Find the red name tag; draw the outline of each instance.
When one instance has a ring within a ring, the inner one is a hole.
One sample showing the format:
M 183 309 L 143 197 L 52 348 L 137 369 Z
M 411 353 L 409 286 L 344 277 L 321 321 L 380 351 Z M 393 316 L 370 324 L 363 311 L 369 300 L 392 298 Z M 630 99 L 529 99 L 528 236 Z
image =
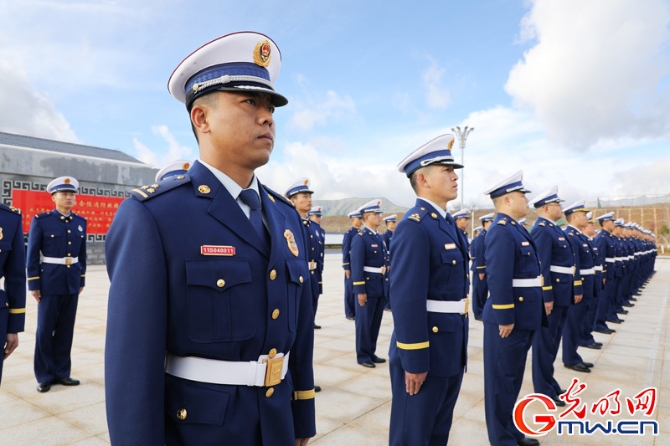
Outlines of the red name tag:
M 226 246 L 206 245 L 202 245 L 201 248 L 201 255 L 228 256 L 235 256 L 236 251 L 234 246 Z

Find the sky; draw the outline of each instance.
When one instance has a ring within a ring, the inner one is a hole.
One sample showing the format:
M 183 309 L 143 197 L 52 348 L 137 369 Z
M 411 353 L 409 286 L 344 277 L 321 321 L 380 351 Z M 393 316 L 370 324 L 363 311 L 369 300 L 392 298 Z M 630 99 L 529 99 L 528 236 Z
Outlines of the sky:
M 0 0 L 0 131 L 60 140 L 120 150 L 158 168 L 175 159 L 197 159 L 198 150 L 184 106 L 169 95 L 166 81 L 180 61 L 202 44 L 232 31 L 251 30 L 270 35 L 282 52 L 282 67 L 274 87 L 290 101 L 275 112 L 277 135 L 271 161 L 256 172 L 263 183 L 282 193 L 297 177 L 310 177 L 316 200 L 356 197 L 384 197 L 401 206 L 411 206 L 415 199 L 406 177 L 395 166 L 414 149 L 457 126 L 474 128 L 463 151 L 455 144 L 453 155 L 465 163 L 460 191 L 466 208 L 491 207 L 483 191 L 522 169 L 526 186 L 537 194 L 558 184 L 559 194 L 568 202 L 629 195 L 670 194 L 670 3 L 666 0 L 595 0 L 349 1 L 310 1 L 162 0 Z M 461 196 L 448 207 L 460 207 Z

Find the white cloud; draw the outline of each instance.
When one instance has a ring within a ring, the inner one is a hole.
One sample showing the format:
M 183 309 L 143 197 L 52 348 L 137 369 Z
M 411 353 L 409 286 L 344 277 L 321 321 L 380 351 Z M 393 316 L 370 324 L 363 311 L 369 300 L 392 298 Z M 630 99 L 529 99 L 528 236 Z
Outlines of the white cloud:
M 153 134 L 159 136 L 168 146 L 156 149 L 152 149 L 136 138 L 133 139 L 137 159 L 156 168 L 161 168 L 170 162 L 181 159 L 189 161 L 193 161 L 197 156 L 196 151 L 190 147 L 179 144 L 166 125 L 151 126 Z
M 290 123 L 293 127 L 305 132 L 311 131 L 314 127 L 323 125 L 331 121 L 336 121 L 344 117 L 350 117 L 357 114 L 355 101 L 350 97 L 338 95 L 335 91 L 327 91 L 325 97 L 321 97 L 313 100 L 306 104 L 301 102 L 297 104 L 298 111 L 292 116 Z
M 537 41 L 511 71 L 505 88 L 517 104 L 532 109 L 539 120 L 546 126 L 548 137 L 570 148 L 584 149 L 604 139 L 655 137 L 668 136 L 670 129 L 670 94 L 667 85 L 670 69 L 667 46 L 670 41 L 668 28 L 670 13 L 667 2 L 663 0 L 649 0 L 642 2 L 634 0 L 603 2 L 596 0 L 533 0 L 531 9 L 522 22 L 521 37 Z
M 442 79 L 446 71 L 444 68 L 440 68 L 434 59 L 430 58 L 431 64 L 423 75 L 424 86 L 426 90 L 425 95 L 426 102 L 429 107 L 435 109 L 443 109 L 447 108 L 451 101 L 450 91 L 442 85 Z
M 23 75 L 17 72 L 7 63 L 0 61 L 0 103 L 3 107 L 0 111 L 0 131 L 63 141 L 77 142 L 77 137 L 65 118 L 46 97 L 37 92 Z

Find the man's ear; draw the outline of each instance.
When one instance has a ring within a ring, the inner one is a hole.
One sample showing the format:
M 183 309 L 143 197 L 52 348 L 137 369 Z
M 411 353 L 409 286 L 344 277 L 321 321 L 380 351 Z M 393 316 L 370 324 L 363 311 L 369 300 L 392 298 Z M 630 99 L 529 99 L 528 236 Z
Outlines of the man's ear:
M 208 114 L 210 110 L 207 105 L 201 104 L 195 104 L 191 110 L 190 115 L 191 121 L 194 127 L 198 132 L 202 134 L 209 133 Z

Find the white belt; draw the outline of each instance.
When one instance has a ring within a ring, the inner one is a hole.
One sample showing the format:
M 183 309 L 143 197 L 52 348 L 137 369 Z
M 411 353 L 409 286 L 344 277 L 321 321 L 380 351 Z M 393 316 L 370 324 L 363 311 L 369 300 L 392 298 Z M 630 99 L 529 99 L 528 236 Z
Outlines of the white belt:
M 374 267 L 364 266 L 363 268 L 364 272 L 375 273 L 380 274 L 384 274 L 386 270 L 386 268 L 385 266 L 379 267 Z
M 517 288 L 526 287 L 539 287 L 543 286 L 542 283 L 542 278 L 543 277 L 539 276 L 535 278 L 525 279 L 513 279 L 513 284 L 512 282 L 513 287 Z
M 607 263 L 613 263 L 615 262 L 615 258 L 607 258 L 605 259 Z
M 47 257 L 43 257 L 42 262 L 51 264 L 68 265 L 78 263 L 78 257 L 67 257 L 61 258 Z
M 630 256 L 629 254 L 628 259 L 629 260 L 633 260 L 634 258 L 634 256 Z
M 288 369 L 289 352 L 285 355 L 279 352 L 272 360 L 266 355 L 261 355 L 257 362 L 215 360 L 197 357 L 181 357 L 166 353 L 165 373 L 188 380 L 215 384 L 257 386 L 259 387 L 279 384 L 284 378 Z M 271 368 L 268 370 L 268 363 Z
M 574 275 L 575 268 L 574 266 L 570 267 L 565 267 L 561 266 L 551 265 L 550 267 L 550 271 L 552 272 L 564 274 Z
M 602 272 L 603 270 L 603 266 L 595 266 L 594 269 L 595 271 L 599 271 Z
M 468 311 L 469 301 L 468 299 L 463 299 L 459 301 L 447 301 L 427 300 L 427 311 L 437 313 L 446 313 L 467 314 Z
M 590 268 L 588 269 L 580 269 L 580 275 L 591 275 L 595 274 L 595 272 L 594 268 Z
M 621 262 L 625 261 L 624 260 L 624 258 L 622 257 L 616 257 L 615 260 Z

